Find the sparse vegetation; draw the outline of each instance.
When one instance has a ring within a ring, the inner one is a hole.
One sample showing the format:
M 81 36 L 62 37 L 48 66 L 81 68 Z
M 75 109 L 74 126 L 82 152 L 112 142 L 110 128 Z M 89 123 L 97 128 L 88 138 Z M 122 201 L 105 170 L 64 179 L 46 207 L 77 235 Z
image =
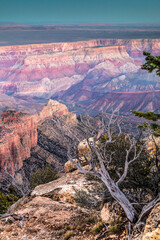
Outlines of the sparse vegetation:
M 75 188 L 73 188 L 75 192 L 75 194 L 74 199 L 77 204 L 81 207 L 85 207 L 90 208 L 96 207 L 95 204 L 96 200 L 92 197 L 91 196 L 87 191 L 88 190 L 82 190 L 84 189 L 79 190 Z
M 69 239 L 74 235 L 73 231 L 69 231 L 65 234 L 64 239 L 64 240 L 68 240 Z
M 54 169 L 49 165 L 48 165 L 43 169 L 38 169 L 36 172 L 31 175 L 30 185 L 31 189 L 33 189 L 37 186 L 41 184 L 44 184 L 57 179 L 58 178 L 57 173 L 58 175 L 58 171 Z
M 67 224 L 66 226 L 65 224 L 65 230 L 71 230 L 71 226 Z
M 18 197 L 17 196 L 12 194 L 6 195 L 4 193 L 0 192 L 0 214 L 1 214 L 5 213 L 12 204 L 18 200 Z
M 95 225 L 94 226 L 91 231 L 92 233 L 92 234 L 96 235 L 101 232 L 101 231 L 103 228 L 103 223 L 101 222 L 99 222 Z
M 78 225 L 76 229 L 79 231 L 83 231 L 83 226 L 79 225 Z
M 119 218 L 114 218 L 110 220 L 109 225 L 109 234 L 120 234 L 118 233 L 122 232 L 123 228 L 124 227 L 120 225 L 120 223 Z
M 91 216 L 87 218 L 86 221 L 87 224 L 94 224 L 96 220 L 94 216 Z

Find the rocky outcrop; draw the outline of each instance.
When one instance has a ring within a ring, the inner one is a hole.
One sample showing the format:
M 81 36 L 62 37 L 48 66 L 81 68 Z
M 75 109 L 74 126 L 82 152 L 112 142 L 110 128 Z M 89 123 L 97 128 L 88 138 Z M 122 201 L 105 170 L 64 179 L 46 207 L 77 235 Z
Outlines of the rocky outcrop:
M 70 113 L 68 109 L 65 105 L 51 99 L 45 104 L 45 105 L 40 113 L 39 112 L 38 119 L 38 123 L 39 125 L 47 119 L 51 119 L 55 116 L 59 118 L 64 119 L 62 120 L 66 122 L 65 123 L 70 125 L 75 124 L 79 123 L 78 122 L 76 118 L 76 114 L 71 112 Z
M 7 221 L 6 219 L 0 221 L 0 227 L 1 225 L 0 234 L 0 238 L 4 240 L 10 239 L 11 240 L 18 239 L 16 240 L 29 239 L 40 240 L 44 239 L 53 240 L 60 240 L 69 239 L 68 235 L 69 236 L 76 240 L 82 240 L 84 239 L 93 240 L 94 238 L 90 231 L 95 223 L 88 221 L 91 217 L 90 212 L 86 209 L 74 206 L 70 204 L 66 204 L 59 202 L 54 201 L 50 198 L 37 196 L 39 197 L 27 199 L 25 204 L 25 199 L 21 199 L 17 207 L 18 209 L 11 212 L 15 215 L 9 217 Z M 93 219 L 93 213 L 92 215 L 92 220 Z M 23 202 L 23 204 L 20 203 Z
M 37 119 L 33 116 L 10 110 L 3 112 L 1 116 L 1 121 L 0 144 L 0 166 L 1 172 L 2 172 L 6 171 L 12 175 L 23 166 L 23 161 L 25 158 L 29 158 L 31 154 L 31 148 L 35 147 L 37 144 Z
M 150 136 L 149 140 L 147 144 L 147 148 L 149 153 L 151 156 L 152 157 L 157 156 L 157 159 L 160 160 L 159 151 L 160 153 L 160 137 Z
M 141 96 L 149 91 L 155 94 L 155 90 L 160 90 L 156 75 L 146 73 L 140 70 L 140 67 L 145 58 L 142 55 L 143 50 L 149 51 L 155 54 L 160 54 L 160 39 L 99 39 L 79 42 L 61 43 L 41 44 L 17 46 L 0 47 L 0 92 L 7 95 L 12 95 L 12 98 L 17 100 L 24 107 L 27 112 L 39 112 L 42 108 L 42 101 L 47 102 L 49 98 L 57 99 L 61 99 L 73 109 L 80 113 L 82 107 L 86 112 L 88 105 L 92 105 L 92 99 L 96 96 L 98 101 L 105 99 L 103 94 L 120 92 L 122 96 L 120 100 L 121 105 L 125 100 L 125 92 L 130 92 L 134 93 L 138 92 L 137 96 Z M 152 99 L 146 98 L 144 104 L 149 107 L 146 108 L 151 110 L 153 103 Z M 104 104 L 116 105 L 115 98 L 110 99 L 106 97 L 108 101 Z M 31 103 L 31 107 L 27 108 L 27 102 Z M 93 108 L 99 111 L 96 107 L 96 103 Z M 135 99 L 132 99 L 133 104 L 135 104 Z M 156 100 L 158 105 L 160 100 Z M 135 106 L 131 106 L 133 110 Z M 155 106 L 153 110 L 157 110 Z
M 40 119 L 51 118 L 53 118 L 54 114 L 55 115 L 58 117 L 69 114 L 69 112 L 66 106 L 63 104 L 58 103 L 57 101 L 49 100 L 47 104 L 43 107 L 43 109 L 40 113 L 39 115 Z
M 33 196 L 43 196 L 53 198 L 51 199 L 56 200 L 64 202 L 71 203 L 75 205 L 83 205 L 83 207 L 97 208 L 98 209 L 103 201 L 105 193 L 105 191 L 103 188 L 102 184 L 93 179 L 91 180 L 86 179 L 84 175 L 83 175 L 77 170 L 75 171 L 70 173 L 66 173 L 64 174 L 58 179 L 52 182 L 46 184 L 40 185 L 35 188 L 31 194 Z
M 67 149 L 64 143 L 64 137 L 61 131 L 61 127 L 56 120 L 57 118 L 61 118 L 62 121 L 68 124 L 68 126 L 72 126 L 76 128 L 78 121 L 76 118 L 76 114 L 69 112 L 66 106 L 50 99 L 39 115 L 30 115 L 15 111 L 12 110 L 4 111 L 1 117 L 0 131 L 0 172 L 3 173 L 3 177 L 0 180 L 0 188 L 2 192 L 7 192 L 11 184 L 15 184 L 24 185 L 25 191 L 29 190 L 28 186 L 31 176 L 39 169 L 45 168 L 47 164 L 59 170 L 62 170 L 64 165 L 67 160 Z M 77 130 L 77 134 L 81 135 L 80 131 Z M 14 180 L 10 177 L 14 175 Z
M 144 228 L 144 229 L 143 233 L 138 237 L 134 239 L 138 240 L 158 240 L 160 235 L 160 203 L 157 203 L 155 207 L 152 210 L 147 219 L 146 224 Z
M 66 162 L 64 166 L 64 171 L 67 173 L 75 171 L 77 169 L 75 165 L 70 161 L 70 160 Z

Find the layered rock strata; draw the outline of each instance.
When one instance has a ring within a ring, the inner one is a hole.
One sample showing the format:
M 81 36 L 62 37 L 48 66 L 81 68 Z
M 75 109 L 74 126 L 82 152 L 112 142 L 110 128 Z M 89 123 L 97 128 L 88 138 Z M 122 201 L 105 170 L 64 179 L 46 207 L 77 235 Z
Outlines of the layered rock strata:
M 37 119 L 33 116 L 19 112 L 18 112 L 10 110 L 3 112 L 1 116 L 1 121 L 0 144 L 0 168 L 1 172 L 7 171 L 9 174 L 14 175 L 15 172 L 23 166 L 23 160 L 26 158 L 30 157 L 31 152 L 31 148 L 35 147 L 37 144 Z
M 92 108 L 91 112 L 99 111 L 94 100 L 102 101 L 104 99 L 106 110 L 108 103 L 112 107 L 117 104 L 116 99 L 118 95 L 109 98 L 107 94 L 120 92 L 121 94 L 119 110 L 123 113 L 129 112 L 125 110 L 127 105 L 125 92 L 138 93 L 137 97 L 139 102 L 142 95 L 150 92 L 156 95 L 160 87 L 158 83 L 158 77 L 154 74 L 149 74 L 140 69 L 141 64 L 144 62 L 143 51 L 149 51 L 153 54 L 160 54 L 160 39 L 138 39 L 134 40 L 122 39 L 99 39 L 86 41 L 67 43 L 59 43 L 41 44 L 17 46 L 0 47 L 0 94 L 6 95 L 5 107 L 13 105 L 11 99 L 19 104 L 15 108 L 23 107 L 28 112 L 40 112 L 43 103 L 47 102 L 49 98 L 58 99 L 63 100 L 71 109 L 80 113 L 82 107 L 86 112 L 88 105 Z M 160 100 L 156 97 L 155 102 L 157 102 L 156 107 L 153 99 L 147 96 L 141 110 L 156 110 Z M 136 110 L 135 105 L 134 93 L 130 97 L 133 103 L 132 109 Z M 32 105 L 29 109 L 27 106 L 28 102 Z M 1 110 L 4 106 L 0 104 Z
M 0 123 L 0 171 L 3 172 L 7 171 L 8 173 L 12 175 L 23 166 L 23 160 L 30 158 L 34 158 L 40 156 L 50 163 L 55 163 L 53 164 L 59 166 L 59 163 L 55 164 L 57 159 L 50 153 L 50 151 L 58 155 L 58 152 L 60 155 L 59 158 L 63 157 L 61 155 L 59 152 L 62 150 L 57 149 L 56 136 L 56 126 L 52 123 L 52 119 L 54 116 L 63 118 L 65 122 L 67 122 L 70 124 L 76 124 L 77 122 L 76 116 L 74 113 L 70 113 L 65 105 L 58 103 L 57 101 L 49 100 L 47 104 L 44 107 L 42 111 L 39 115 L 30 115 L 23 113 L 11 110 L 6 111 L 2 113 Z M 49 123 L 46 121 L 49 121 L 51 125 L 49 127 Z M 45 120 L 48 124 L 48 125 L 45 124 Z M 61 149 L 60 145 L 64 144 L 59 145 L 59 149 Z M 59 159 L 59 160 L 60 163 L 62 159 Z

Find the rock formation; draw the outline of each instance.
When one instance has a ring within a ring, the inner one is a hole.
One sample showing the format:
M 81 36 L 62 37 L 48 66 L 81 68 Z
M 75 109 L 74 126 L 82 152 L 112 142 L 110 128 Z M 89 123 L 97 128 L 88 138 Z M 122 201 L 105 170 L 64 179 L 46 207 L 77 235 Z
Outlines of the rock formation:
M 52 100 L 50 100 L 44 107 L 42 111 L 39 115 L 30 115 L 12 110 L 8 110 L 2 113 L 0 123 L 0 171 L 2 172 L 6 171 L 12 175 L 21 168 L 22 168 L 24 160 L 36 155 L 40 155 L 46 160 L 50 163 L 52 162 L 56 162 L 57 159 L 52 157 L 48 151 L 42 147 L 46 145 L 47 148 L 51 150 L 52 154 L 54 152 L 58 155 L 57 145 L 54 140 L 52 145 L 47 142 L 47 145 L 44 139 L 52 141 L 50 140 L 56 136 L 52 133 L 56 130 L 50 120 L 54 117 L 52 116 L 62 117 L 71 124 L 76 124 L 77 122 L 76 116 L 74 113 L 70 113 L 65 105 L 64 105 Z M 58 159 L 57 166 L 61 162 L 63 157 L 58 157 L 62 159 Z M 48 120 L 48 125 L 46 126 L 44 122 Z M 49 124 L 50 121 L 51 126 L 48 130 Z M 36 145 L 40 143 L 41 147 Z
M 77 170 L 76 170 L 71 173 L 66 173 L 61 176 L 61 177 L 54 181 L 46 184 L 40 185 L 35 188 L 31 194 L 33 196 L 44 196 L 52 198 L 54 200 L 63 201 L 61 202 L 71 203 L 75 205 L 83 205 L 83 207 L 87 207 L 94 208 L 98 209 L 103 201 L 103 199 L 105 195 L 105 190 L 100 182 L 98 182 L 95 180 L 87 180 L 84 175 L 80 174 L 81 173 Z M 81 192 L 85 195 L 86 199 L 82 204 L 80 201 L 82 199 L 78 199 L 77 192 Z
M 0 144 L 0 168 L 1 172 L 7 171 L 9 174 L 14 175 L 15 171 L 19 170 L 23 165 L 23 161 L 25 158 L 29 158 L 31 154 L 31 148 L 35 147 L 37 144 L 37 119 L 33 116 L 19 112 L 18 112 L 10 110 L 3 112 L 1 116 L 1 121 Z
M 40 113 L 39 112 L 38 119 L 38 123 L 39 125 L 47 119 L 51 119 L 55 116 L 59 118 L 59 117 L 63 118 L 64 121 L 70 125 L 72 124 L 76 124 L 77 123 L 76 114 L 71 112 L 70 113 L 68 109 L 65 105 L 51 99 L 45 104 L 45 105 Z
M 59 239 L 61 240 L 68 239 L 67 236 L 71 236 L 71 239 L 78 240 L 86 239 L 90 240 L 97 239 L 100 235 L 102 240 L 108 238 L 125 240 L 127 235 L 127 229 L 125 224 L 126 220 L 121 217 L 121 208 L 116 202 L 108 201 L 103 205 L 104 189 L 99 181 L 92 179 L 90 180 L 86 178 L 76 170 L 71 173 L 64 174 L 58 179 L 52 182 L 42 185 L 36 187 L 30 196 L 23 197 L 10 207 L 8 212 L 0 221 L 0 237 L 4 240 L 11 239 L 9 240 L 19 239 L 17 240 L 26 239 L 32 239 L 39 240 L 44 239 L 55 240 Z M 136 240 L 159 239 L 160 204 L 158 202 L 147 218 L 145 225 L 141 232 L 136 232 L 132 239 Z M 124 224 L 123 229 L 120 230 L 121 234 L 122 235 L 116 234 L 117 229 L 117 217 L 121 218 L 121 223 L 120 228 L 122 228 L 122 224 Z M 86 195 L 79 195 L 79 202 L 75 190 L 85 192 Z M 102 223 L 102 227 L 97 232 L 92 230 Z M 95 201 L 100 204 L 98 210 L 94 205 Z M 105 231 L 106 235 L 102 235 Z M 88 200 L 89 205 L 86 204 Z
M 155 207 L 152 210 L 149 215 L 147 219 L 146 224 L 144 228 L 144 231 L 136 238 L 134 239 L 139 240 L 148 240 L 146 239 L 151 240 L 158 240 L 160 235 L 160 203 L 157 203 Z

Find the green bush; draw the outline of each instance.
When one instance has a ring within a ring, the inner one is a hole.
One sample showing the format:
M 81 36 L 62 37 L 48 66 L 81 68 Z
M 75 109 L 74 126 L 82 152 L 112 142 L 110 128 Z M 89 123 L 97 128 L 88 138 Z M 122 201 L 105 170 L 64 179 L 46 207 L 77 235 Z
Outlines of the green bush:
M 146 188 L 150 188 L 151 186 L 151 181 L 150 181 L 152 177 L 150 174 L 151 170 L 153 164 L 150 159 L 147 150 L 144 148 L 141 153 L 137 160 L 132 164 L 130 166 L 125 182 L 125 188 L 131 188 L 129 189 L 135 188 L 136 185 L 139 186 Z M 130 145 L 129 137 L 125 134 L 121 134 L 121 136 L 113 143 L 108 144 L 107 147 L 106 155 L 106 159 L 110 159 L 111 154 L 112 156 L 112 160 L 111 164 L 107 164 L 107 161 L 105 164 L 106 169 L 109 171 L 110 175 L 114 181 L 118 181 L 119 177 L 117 174 L 118 171 L 121 176 L 123 174 L 125 162 L 126 153 L 126 149 L 129 149 Z M 144 143 L 142 142 L 144 141 L 138 141 L 137 146 L 136 144 L 137 149 L 137 153 Z M 134 153 L 134 148 L 133 148 L 129 155 L 129 160 L 133 159 Z M 105 143 L 107 136 L 103 136 L 105 137 L 102 137 L 101 141 Z M 113 138 L 117 139 L 117 134 Z
M 74 199 L 77 204 L 81 207 L 94 208 L 96 207 L 96 198 L 95 198 L 88 192 L 82 189 L 79 189 L 81 190 L 75 188 L 74 186 L 73 189 L 75 192 L 75 194 Z
M 64 239 L 64 240 L 68 240 L 69 239 L 74 235 L 73 232 L 74 231 L 69 231 L 65 234 Z
M 57 175 L 58 171 L 54 169 L 49 165 L 48 165 L 43 169 L 39 169 L 34 173 L 31 175 L 30 185 L 31 189 L 33 189 L 37 186 L 41 184 L 44 184 L 57 179 L 58 177 Z
M 109 233 L 112 234 L 119 234 L 122 230 L 123 228 L 121 224 L 120 226 L 120 223 L 119 218 L 112 218 L 109 223 Z
M 10 206 L 19 199 L 18 198 L 17 196 L 12 194 L 6 195 L 1 192 L 0 193 L 0 214 L 1 214 L 5 213 Z
M 99 222 L 95 225 L 94 226 L 91 231 L 93 235 L 94 234 L 95 235 L 99 233 L 103 228 L 103 223 L 101 222 Z

